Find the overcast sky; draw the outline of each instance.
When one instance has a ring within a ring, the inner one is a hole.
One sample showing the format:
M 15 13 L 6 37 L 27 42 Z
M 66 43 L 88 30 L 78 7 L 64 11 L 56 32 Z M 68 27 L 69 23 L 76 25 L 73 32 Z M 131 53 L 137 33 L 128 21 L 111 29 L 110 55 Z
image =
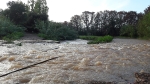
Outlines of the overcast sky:
M 75 15 L 78 14 L 78 15 L 82 14 L 83 11 L 89 11 L 96 12 L 106 10 L 110 10 L 123 11 L 121 10 L 128 11 L 137 11 L 139 14 L 139 12 L 143 12 L 143 10 L 149 6 L 150 6 L 150 0 L 47 0 L 48 5 L 49 9 L 49 19 L 54 21 L 61 22 L 66 21 L 70 21 L 70 18 Z M 0 3 L 0 8 L 4 9 L 7 8 L 6 2 L 7 3 L 8 1 L 12 1 L 12 0 L 1 0 Z M 27 3 L 27 0 L 20 0 L 23 1 L 25 3 Z M 13 1 L 17 1 L 18 0 L 14 0 Z

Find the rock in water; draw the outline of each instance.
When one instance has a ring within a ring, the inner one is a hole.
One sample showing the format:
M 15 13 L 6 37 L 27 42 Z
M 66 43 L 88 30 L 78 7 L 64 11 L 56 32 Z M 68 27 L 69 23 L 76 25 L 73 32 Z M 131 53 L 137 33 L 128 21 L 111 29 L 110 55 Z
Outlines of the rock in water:
M 135 73 L 135 76 L 136 80 L 134 84 L 150 84 L 150 73 L 146 73 L 142 72 L 143 73 Z

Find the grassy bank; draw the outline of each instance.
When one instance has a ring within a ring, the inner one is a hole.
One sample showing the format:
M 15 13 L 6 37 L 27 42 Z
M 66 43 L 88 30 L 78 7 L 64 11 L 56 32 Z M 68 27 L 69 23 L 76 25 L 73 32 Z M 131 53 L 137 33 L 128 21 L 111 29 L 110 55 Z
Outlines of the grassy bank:
M 104 43 L 111 42 L 113 39 L 113 37 L 108 35 L 106 36 L 81 36 L 78 38 L 86 40 L 91 40 L 87 43 L 90 44 L 95 44 Z

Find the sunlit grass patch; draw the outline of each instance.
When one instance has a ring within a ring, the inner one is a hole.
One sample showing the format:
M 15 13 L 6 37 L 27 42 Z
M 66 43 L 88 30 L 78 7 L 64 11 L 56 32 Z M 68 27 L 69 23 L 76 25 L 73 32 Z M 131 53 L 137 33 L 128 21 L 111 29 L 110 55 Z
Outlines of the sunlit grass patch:
M 113 37 L 108 35 L 106 36 L 81 36 L 78 38 L 86 40 L 91 40 L 87 43 L 90 44 L 95 44 L 104 43 L 111 42 L 113 39 Z

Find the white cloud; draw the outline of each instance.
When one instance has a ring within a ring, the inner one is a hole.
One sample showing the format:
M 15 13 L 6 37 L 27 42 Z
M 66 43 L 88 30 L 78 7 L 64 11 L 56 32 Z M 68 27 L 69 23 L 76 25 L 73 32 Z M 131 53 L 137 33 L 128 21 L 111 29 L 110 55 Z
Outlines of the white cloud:
M 63 21 L 67 20 L 68 22 L 72 16 L 78 14 L 80 14 L 84 11 L 89 9 L 90 7 L 89 8 L 90 3 L 88 1 L 84 0 L 60 0 L 62 1 L 58 0 L 49 0 L 48 3 L 49 8 L 49 12 L 50 20 Z
M 123 0 L 125 1 L 119 0 L 48 0 L 48 5 L 50 9 L 49 10 L 49 14 L 50 20 L 59 21 L 63 22 L 64 21 L 69 21 L 72 16 L 77 14 L 79 15 L 84 11 L 93 11 L 95 12 L 107 10 L 118 10 L 126 6 L 126 4 L 127 6 L 130 0 Z

